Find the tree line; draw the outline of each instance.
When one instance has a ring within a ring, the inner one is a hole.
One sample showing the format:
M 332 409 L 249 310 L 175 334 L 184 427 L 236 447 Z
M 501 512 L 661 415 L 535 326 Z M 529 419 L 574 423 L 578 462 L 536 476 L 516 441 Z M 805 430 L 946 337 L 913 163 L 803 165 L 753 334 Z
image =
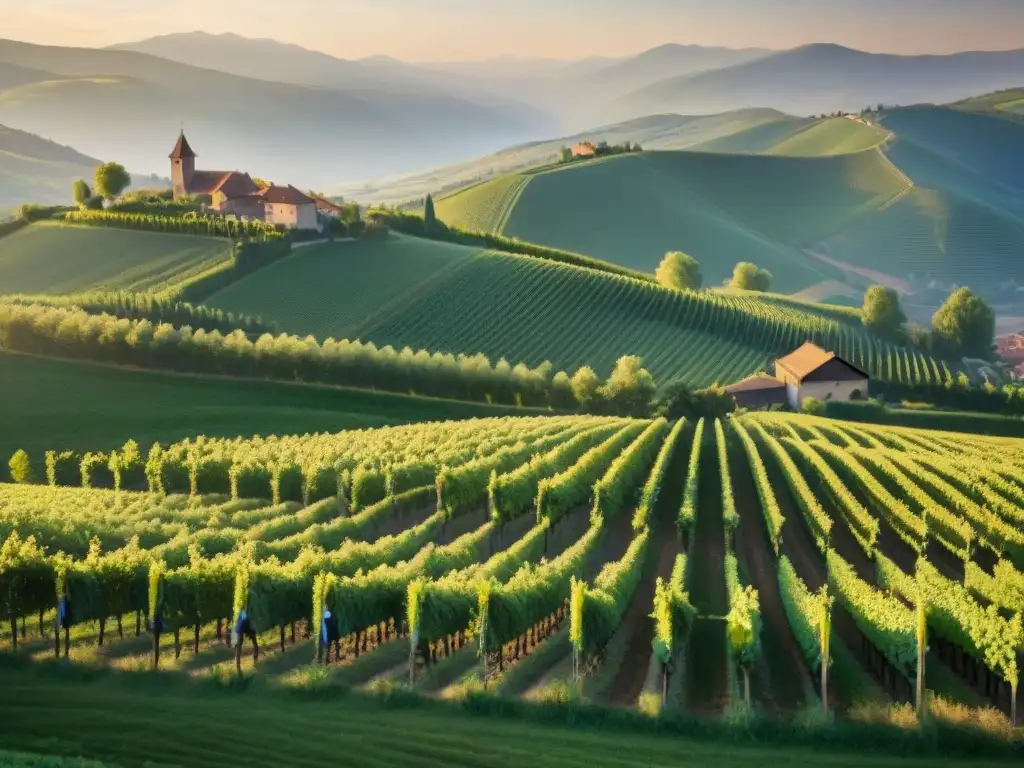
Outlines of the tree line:
M 571 376 L 563 371 L 555 372 L 550 361 L 532 368 L 524 363 L 512 364 L 503 359 L 493 364 L 485 355 L 455 354 L 383 347 L 357 341 L 327 339 L 322 343 L 311 337 L 263 334 L 254 341 L 241 329 L 226 334 L 140 319 L 118 318 L 108 314 L 93 315 L 80 309 L 0 303 L 0 347 L 13 351 L 191 373 L 253 377 L 357 387 L 446 398 L 627 415 L 646 415 L 655 393 L 655 382 L 638 357 L 623 357 L 605 382 L 587 365 Z

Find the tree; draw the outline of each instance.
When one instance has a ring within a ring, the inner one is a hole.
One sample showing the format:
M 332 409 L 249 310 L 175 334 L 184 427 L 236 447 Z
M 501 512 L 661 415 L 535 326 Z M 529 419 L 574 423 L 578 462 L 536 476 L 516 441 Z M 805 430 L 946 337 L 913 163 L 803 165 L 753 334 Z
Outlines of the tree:
M 583 409 L 588 409 L 593 403 L 600 385 L 600 380 L 595 371 L 590 366 L 583 366 L 576 371 L 570 382 L 572 392 L 575 399 Z
M 968 288 L 964 287 L 954 291 L 932 317 L 932 324 L 937 346 L 945 353 L 986 358 L 992 358 L 995 330 L 995 314 L 987 302 Z
M 673 420 L 680 418 L 698 419 L 703 418 L 723 418 L 729 413 L 735 410 L 735 404 L 722 387 L 716 385 L 702 390 L 693 390 L 682 379 L 673 379 L 660 388 L 653 403 L 653 415 Z
M 252 177 L 253 182 L 257 187 L 262 188 L 266 188 L 271 186 L 271 183 L 262 178 L 258 177 Z
M 765 292 L 769 290 L 773 276 L 768 270 L 762 269 L 750 262 L 741 262 L 736 264 L 729 287 L 744 290 Z
M 619 358 L 609 378 L 598 390 L 598 394 L 609 406 L 614 413 L 625 416 L 644 416 L 649 415 L 656 389 L 653 377 L 642 365 L 642 359 L 637 356 L 624 356 Z
M 680 251 L 671 251 L 666 254 L 656 271 L 655 275 L 658 282 L 666 288 L 697 290 L 701 288 L 703 279 L 699 264 L 694 258 Z
M 113 198 L 122 193 L 131 184 L 131 177 L 123 165 L 113 162 L 108 162 L 97 167 L 94 176 L 94 185 L 96 193 L 106 198 Z
M 567 147 L 562 147 L 560 151 L 559 161 L 563 163 L 571 161 L 573 158 L 572 150 Z
M 431 233 L 435 231 L 437 227 L 437 220 L 432 196 L 428 193 L 426 196 L 424 204 L 424 226 L 427 233 Z
M 73 183 L 73 200 L 75 204 L 81 206 L 92 194 L 90 189 L 86 181 L 79 179 Z
M 21 484 L 29 484 L 34 483 L 36 479 L 31 465 L 31 461 L 26 451 L 20 449 L 14 453 L 9 462 L 9 466 L 11 477 L 14 483 Z
M 892 288 L 880 285 L 873 285 L 865 292 L 862 310 L 862 323 L 869 328 L 886 335 L 894 335 L 902 331 L 907 319 L 900 305 L 898 293 Z

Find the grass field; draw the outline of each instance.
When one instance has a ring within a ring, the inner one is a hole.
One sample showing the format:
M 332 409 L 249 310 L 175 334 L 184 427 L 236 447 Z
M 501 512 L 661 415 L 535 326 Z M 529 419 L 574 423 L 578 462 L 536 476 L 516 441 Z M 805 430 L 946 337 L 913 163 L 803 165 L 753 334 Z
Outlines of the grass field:
M 357 733 L 366 764 L 403 759 L 406 740 L 422 760 L 433 743 L 450 762 L 502 766 L 517 755 L 575 763 L 569 744 L 636 743 L 639 765 L 693 759 L 703 766 L 724 748 L 749 756 L 771 744 L 818 744 L 816 753 L 771 751 L 792 764 L 829 765 L 846 745 L 863 753 L 951 755 L 1021 754 L 1024 734 L 1008 723 L 1010 658 L 992 653 L 1003 643 L 1020 644 L 1014 624 L 984 610 L 990 602 L 1011 610 L 1024 561 L 1024 540 L 1014 522 L 1024 510 L 1020 440 L 760 412 L 697 425 L 578 417 L 481 420 L 247 442 L 207 440 L 170 447 L 163 460 L 167 493 L 0 485 L 0 525 L 79 558 L 66 573 L 72 626 L 60 642 L 65 659 L 55 662 L 52 630 L 46 627 L 59 560 L 36 555 L 12 594 L 16 650 L 7 621 L 0 628 L 0 679 L 0 742 L 3 748 L 166 765 L 222 764 L 226 753 L 249 764 L 272 764 L 282 750 L 332 758 Z M 344 482 L 346 500 L 373 489 L 371 476 L 415 466 L 420 487 L 390 501 L 384 486 L 352 515 L 340 515 L 330 487 L 304 508 L 289 485 L 285 503 L 210 493 L 228 480 L 228 462 L 267 470 L 281 460 L 332 467 L 367 462 Z M 909 706 L 916 663 L 915 550 L 929 604 L 926 686 L 934 695 L 929 725 L 922 733 Z M 828 694 L 835 725 L 817 722 L 818 588 L 827 581 L 833 599 L 830 642 L 836 660 Z M 651 622 L 658 575 L 688 594 L 701 614 L 689 636 Z M 132 537 L 167 569 L 147 570 L 115 571 L 104 558 L 82 561 L 92 535 L 103 541 L 113 564 Z M 236 680 L 234 654 L 218 635 L 219 617 L 232 618 L 245 604 L 260 644 L 258 660 L 246 642 Z M 663 691 L 653 634 L 687 660 L 668 672 L 663 725 L 636 715 L 643 702 Z M 727 625 L 746 614 L 759 635 L 749 649 L 752 719 L 744 725 L 740 659 L 746 640 Z M 480 734 L 517 733 L 519 742 L 465 758 L 463 727 Z M 477 450 L 499 441 L 509 458 L 494 471 L 458 475 L 463 464 L 497 461 Z M 313 664 L 321 615 L 339 634 L 328 663 Z M 542 722 L 576 724 L 578 730 L 558 728 L 562 747 L 538 749 Z M 163 617 L 158 641 L 136 629 L 136 610 Z M 582 679 L 576 680 L 563 627 L 577 627 Z M 348 538 L 339 557 L 303 551 L 338 537 Z M 156 716 L 162 726 L 154 740 L 125 740 Z M 639 736 L 657 730 L 706 740 L 681 750 L 678 738 Z M 462 635 L 484 611 L 486 638 Z M 426 644 L 422 657 L 412 654 L 403 628 Z M 193 460 L 208 468 L 196 482 L 183 469 Z M 205 557 L 189 559 L 188 543 L 203 542 Z M 750 586 L 758 601 L 744 604 L 737 595 Z M 982 635 L 963 631 L 983 619 L 989 625 Z M 192 735 L 172 751 L 178 726 Z M 161 672 L 149 672 L 158 646 Z M 481 697 L 480 682 L 486 673 L 490 694 Z M 961 649 L 978 662 L 963 664 Z
M 769 154 L 789 156 L 823 156 L 855 153 L 878 147 L 888 138 L 888 131 L 850 118 L 840 117 L 822 121 L 783 140 L 769 150 Z
M 8 476 L 7 460 L 16 449 L 23 448 L 40 462 L 44 451 L 57 447 L 73 450 L 113 448 L 132 438 L 145 446 L 155 441 L 174 441 L 202 432 L 222 436 L 325 431 L 427 420 L 457 418 L 508 412 L 500 407 L 345 389 L 249 380 L 220 379 L 129 370 L 90 364 L 50 360 L 0 353 L 0 373 L 5 393 L 0 409 L 0 479 Z
M 639 281 L 553 262 L 392 235 L 386 243 L 339 243 L 298 254 L 236 283 L 206 302 L 217 308 L 264 316 L 289 332 L 321 338 L 357 338 L 377 344 L 459 353 L 483 353 L 492 358 L 537 365 L 548 359 L 556 368 L 572 371 L 586 363 L 605 376 L 622 354 L 638 354 L 660 381 L 679 376 L 696 386 L 735 381 L 764 367 L 768 361 L 811 336 L 842 350 L 869 367 L 876 367 L 876 341 L 861 328 L 858 313 L 765 295 L 714 293 L 690 297 Z M 738 308 L 752 325 L 749 334 L 737 334 L 711 319 L 719 303 Z
M 0 706 L 0 742 L 12 749 L 103 760 L 105 766 L 173 765 L 217 767 L 243 758 L 246 765 L 275 767 L 287 764 L 334 766 L 342 754 L 349 763 L 368 766 L 418 766 L 467 765 L 502 768 L 528 761 L 531 765 L 617 767 L 663 765 L 720 768 L 741 768 L 755 761 L 834 768 L 913 768 L 964 764 L 955 760 L 879 756 L 862 753 L 734 744 L 604 730 L 596 727 L 571 727 L 480 718 L 439 707 L 397 708 L 367 697 L 334 698 L 326 700 L 288 698 L 286 706 L 278 696 L 255 690 L 237 693 L 154 678 L 145 682 L 103 676 L 75 681 L 61 680 L 60 669 L 41 674 L 4 665 L 0 672 L 6 694 Z M 129 741 L 124 735 L 147 732 L 145 740 Z M 976 767 L 1005 763 L 974 760 Z M 154 730 L 152 720 L 159 712 L 160 726 Z
M 162 291 L 230 259 L 231 249 L 228 241 L 193 236 L 100 228 L 76 227 L 53 223 L 38 223 L 0 239 L 0 293 L 61 294 L 103 290 Z
M 842 156 L 811 158 L 762 157 L 692 152 L 652 152 L 583 163 L 531 175 L 527 185 L 496 204 L 492 192 L 513 187 L 492 182 L 440 200 L 437 215 L 451 225 L 495 220 L 487 211 L 512 205 L 502 233 L 513 237 L 582 252 L 643 271 L 652 271 L 668 249 L 688 252 L 701 262 L 706 282 L 715 286 L 728 277 L 737 261 L 750 260 L 774 273 L 774 289 L 790 293 L 841 275 L 830 268 L 810 262 L 795 246 L 824 237 L 890 200 L 907 188 L 907 181 L 876 149 Z

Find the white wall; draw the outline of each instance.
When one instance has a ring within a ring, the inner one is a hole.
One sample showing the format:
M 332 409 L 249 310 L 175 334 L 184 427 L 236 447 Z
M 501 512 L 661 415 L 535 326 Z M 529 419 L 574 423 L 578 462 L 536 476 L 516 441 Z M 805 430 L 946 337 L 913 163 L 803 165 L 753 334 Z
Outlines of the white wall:
M 850 401 L 854 392 L 859 391 L 862 398 L 868 398 L 868 379 L 848 381 L 806 382 L 800 386 L 797 402 L 794 407 L 802 409 L 805 400 L 810 397 L 822 402 L 837 401 Z M 791 394 L 790 404 L 794 405 Z

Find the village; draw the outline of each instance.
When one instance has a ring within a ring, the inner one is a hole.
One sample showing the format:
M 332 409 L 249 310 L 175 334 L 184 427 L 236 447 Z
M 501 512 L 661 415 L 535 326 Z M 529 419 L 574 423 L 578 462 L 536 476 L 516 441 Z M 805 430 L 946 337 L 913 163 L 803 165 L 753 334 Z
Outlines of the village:
M 291 230 L 309 230 L 324 231 L 330 219 L 337 219 L 342 213 L 341 207 L 319 196 L 310 196 L 292 185 L 260 184 L 246 171 L 196 170 L 196 155 L 182 130 L 170 155 L 172 191 L 175 199 L 210 198 L 205 204 L 208 211 L 249 221 L 256 220 Z

